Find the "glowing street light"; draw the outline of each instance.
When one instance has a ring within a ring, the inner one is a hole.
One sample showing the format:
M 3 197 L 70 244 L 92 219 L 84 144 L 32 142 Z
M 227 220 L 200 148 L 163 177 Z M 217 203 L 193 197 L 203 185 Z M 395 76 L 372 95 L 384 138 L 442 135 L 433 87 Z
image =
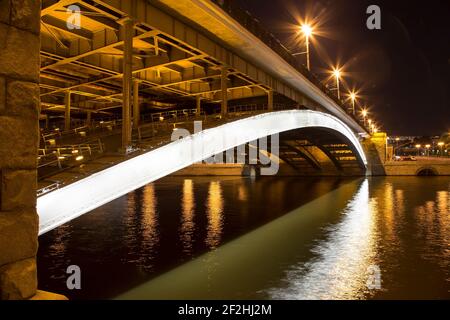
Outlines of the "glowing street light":
M 357 94 L 353 91 L 349 93 L 349 97 L 351 101 L 352 105 L 352 110 L 354 116 L 355 114 L 355 103 L 357 98 Z
M 416 144 L 415 146 L 417 149 L 418 150 L 417 155 L 419 156 L 420 155 L 420 151 L 421 145 L 420 144 Z
M 361 114 L 363 118 L 364 126 L 366 126 L 366 118 L 368 114 L 368 112 L 366 108 L 364 108 L 361 110 Z
M 306 66 L 309 71 L 310 69 L 310 59 L 309 40 L 310 38 L 313 34 L 313 28 L 308 24 L 302 24 L 300 27 L 300 31 L 303 35 L 305 38 L 305 44 L 306 50 L 305 52 L 295 53 L 293 54 L 294 56 L 304 54 L 306 54 Z
M 307 66 L 307 69 L 310 70 L 310 62 L 309 43 L 309 38 L 312 34 L 312 30 L 311 26 L 307 24 L 303 24 L 301 27 L 301 30 L 305 37 L 306 47 Z
M 431 145 L 430 144 L 426 144 L 425 146 L 426 150 L 426 155 L 429 156 L 429 152 Z
M 341 75 L 341 70 L 338 68 L 334 68 L 333 71 L 333 75 L 336 79 L 336 84 L 337 96 L 340 101 L 340 80 L 339 82 Z
M 443 154 L 443 150 L 444 142 L 438 142 L 438 145 L 440 149 L 440 151 L 439 155 L 442 156 Z

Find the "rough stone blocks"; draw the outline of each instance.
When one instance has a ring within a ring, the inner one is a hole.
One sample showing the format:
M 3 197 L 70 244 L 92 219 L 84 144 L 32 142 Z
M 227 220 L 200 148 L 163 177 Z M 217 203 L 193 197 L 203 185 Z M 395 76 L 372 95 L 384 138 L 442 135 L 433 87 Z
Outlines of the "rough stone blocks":
M 37 240 L 38 230 L 38 217 L 34 208 L 29 210 L 9 212 L 0 212 L 0 267 L 13 262 L 27 258 L 33 257 L 36 255 L 38 246 Z
M 36 197 L 37 181 L 36 170 L 15 170 L 7 169 L 1 171 L 0 197 L 1 211 L 9 211 L 26 208 L 35 208 L 36 204 Z
M 5 300 L 10 300 L 27 299 L 32 297 L 35 295 L 37 288 L 37 271 L 35 258 L 29 258 L 1 267 L 0 268 L 0 299 Z

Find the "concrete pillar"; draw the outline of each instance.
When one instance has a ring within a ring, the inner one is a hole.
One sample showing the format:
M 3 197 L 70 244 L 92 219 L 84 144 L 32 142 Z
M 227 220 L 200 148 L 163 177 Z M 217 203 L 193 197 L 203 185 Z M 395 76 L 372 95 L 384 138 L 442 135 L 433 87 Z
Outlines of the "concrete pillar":
M 0 164 L 0 299 L 27 299 L 35 295 L 37 287 L 36 255 L 38 243 L 38 217 L 36 211 L 36 190 L 37 186 L 36 169 L 36 160 L 39 137 L 39 112 L 40 22 L 40 1 L 30 0 L 20 1 L 0 1 Z
M 86 121 L 86 125 L 89 126 L 91 126 L 92 122 L 92 111 L 87 111 Z
M 268 93 L 268 111 L 273 111 L 273 90 L 269 90 Z
M 122 115 L 122 149 L 126 150 L 131 143 L 131 105 L 132 73 L 132 54 L 133 45 L 132 41 L 133 33 L 133 23 L 131 19 L 125 18 L 121 23 L 121 31 L 124 42 L 123 67 L 123 79 L 122 88 L 123 92 Z
M 139 125 L 140 121 L 140 114 L 139 95 L 139 81 L 135 80 L 133 83 L 133 127 L 137 129 Z
M 65 121 L 64 130 L 66 131 L 70 130 L 70 125 L 71 121 L 70 117 L 71 107 L 71 92 L 69 91 L 68 90 L 65 94 L 65 115 L 64 117 Z
M 225 67 L 224 66 L 221 70 L 221 113 L 223 116 L 227 114 L 228 112 L 228 107 L 227 103 L 228 98 L 227 91 L 227 68 Z
M 201 113 L 201 97 L 202 96 L 198 95 L 196 97 L 196 114 L 198 117 Z

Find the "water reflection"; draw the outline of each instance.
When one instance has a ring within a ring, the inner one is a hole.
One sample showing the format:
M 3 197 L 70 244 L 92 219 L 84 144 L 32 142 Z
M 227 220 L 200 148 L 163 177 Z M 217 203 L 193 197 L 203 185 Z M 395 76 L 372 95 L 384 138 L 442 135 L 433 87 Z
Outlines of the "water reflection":
M 272 298 L 281 299 L 355 299 L 362 298 L 366 289 L 367 273 L 375 263 L 376 247 L 376 228 L 374 216 L 377 211 L 377 205 L 375 201 L 369 199 L 369 186 L 367 180 L 362 183 L 360 188 L 343 212 L 344 218 L 340 223 L 326 227 L 325 231 L 327 235 L 326 240 L 320 241 L 310 250 L 315 254 L 314 258 L 307 262 L 302 262 L 294 266 L 288 271 L 284 280 L 286 287 L 272 289 L 268 292 Z
M 65 279 L 68 275 L 60 270 L 65 270 L 68 266 L 72 264 L 69 260 L 67 256 L 67 250 L 68 244 L 72 234 L 72 226 L 65 224 L 55 229 L 54 234 L 54 242 L 50 245 L 48 253 L 49 256 L 53 256 L 57 258 L 55 263 L 48 267 L 53 270 L 51 278 L 54 279 Z
M 223 200 L 221 185 L 219 181 L 212 181 L 209 186 L 207 202 L 206 204 L 208 224 L 207 228 L 207 232 L 206 243 L 210 249 L 214 249 L 220 244 L 223 225 L 223 209 L 224 205 Z
M 185 179 L 183 183 L 182 204 L 181 222 L 180 235 L 180 239 L 182 243 L 183 247 L 183 252 L 190 256 L 192 255 L 193 251 L 193 244 L 195 227 L 194 218 L 195 208 L 194 189 L 194 185 L 192 179 Z
M 72 298 L 112 298 L 143 283 L 142 291 L 132 291 L 127 297 L 194 299 L 328 298 L 333 299 L 367 298 L 388 299 L 450 299 L 450 198 L 448 178 L 389 177 L 351 180 L 292 178 L 255 179 L 222 177 L 168 177 L 133 192 L 40 237 L 38 262 L 39 281 L 41 289 L 63 293 Z M 77 263 L 84 271 L 83 290 L 71 291 L 66 288 L 66 267 Z M 371 265 L 378 265 L 381 271 L 381 290 L 369 290 L 366 286 Z
M 153 260 L 157 254 L 156 250 L 159 242 L 159 229 L 158 224 L 157 201 L 155 195 L 154 184 L 149 184 L 142 189 L 136 192 L 128 194 L 128 198 L 127 213 L 124 218 L 127 232 L 125 239 L 127 244 L 129 260 L 141 269 L 149 271 L 153 270 Z

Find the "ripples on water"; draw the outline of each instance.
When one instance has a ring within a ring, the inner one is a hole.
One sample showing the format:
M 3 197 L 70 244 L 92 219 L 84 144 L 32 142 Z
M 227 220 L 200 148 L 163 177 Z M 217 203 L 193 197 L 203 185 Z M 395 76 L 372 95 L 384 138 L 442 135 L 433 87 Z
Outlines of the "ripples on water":
M 40 237 L 38 261 L 40 288 L 65 293 L 71 298 L 110 298 L 120 294 L 125 298 L 242 298 L 313 299 L 422 298 L 450 298 L 450 209 L 449 180 L 444 178 L 376 178 L 365 180 L 344 181 L 336 179 L 276 178 L 259 179 L 203 177 L 187 178 L 169 177 L 135 191 Z M 80 265 L 82 272 L 82 291 L 68 291 L 65 287 L 65 270 L 70 263 Z M 370 289 L 367 285 L 377 267 L 380 271 L 381 289 Z

